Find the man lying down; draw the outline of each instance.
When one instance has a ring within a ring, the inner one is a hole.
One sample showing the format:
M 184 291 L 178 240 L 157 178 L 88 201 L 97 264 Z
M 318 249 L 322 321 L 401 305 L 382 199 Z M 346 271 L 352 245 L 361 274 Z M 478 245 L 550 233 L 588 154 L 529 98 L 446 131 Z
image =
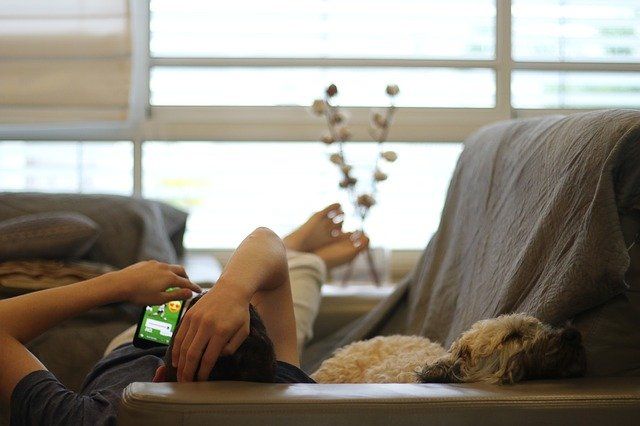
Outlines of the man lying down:
M 335 219 L 341 214 L 340 205 L 334 204 L 315 214 L 295 232 L 282 240 L 267 228 L 258 228 L 243 241 L 232 256 L 215 286 L 208 292 L 193 299 L 172 338 L 169 348 L 138 349 L 129 342 L 120 345 L 99 361 L 87 377 L 79 394 L 69 390 L 23 345 L 58 323 L 101 305 L 125 301 L 142 306 L 163 304 L 176 299 L 186 300 L 202 289 L 190 282 L 182 266 L 148 261 L 83 282 L 24 295 L 0 301 L 0 396 L 5 414 L 9 410 L 12 425 L 48 424 L 99 425 L 116 423 L 117 408 L 123 389 L 132 382 L 231 380 L 290 383 L 313 382 L 299 367 L 298 346 L 309 338 L 319 303 L 319 290 L 325 267 L 330 268 L 349 261 L 369 244 L 366 236 L 341 232 L 341 221 Z M 313 261 L 323 264 L 309 277 L 302 270 L 313 271 Z M 172 286 L 180 289 L 167 292 Z

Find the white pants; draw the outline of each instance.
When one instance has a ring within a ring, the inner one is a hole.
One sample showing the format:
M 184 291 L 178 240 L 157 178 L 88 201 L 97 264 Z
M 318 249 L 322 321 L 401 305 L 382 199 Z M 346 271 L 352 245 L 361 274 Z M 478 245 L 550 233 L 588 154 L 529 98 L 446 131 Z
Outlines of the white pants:
M 326 278 L 326 268 L 324 262 L 315 254 L 288 251 L 287 255 L 296 327 L 298 350 L 300 355 L 305 345 L 313 336 L 313 328 L 319 309 L 321 298 L 321 287 Z M 136 324 L 121 333 L 112 340 L 105 351 L 105 356 L 118 347 L 126 343 L 131 343 L 134 337 Z

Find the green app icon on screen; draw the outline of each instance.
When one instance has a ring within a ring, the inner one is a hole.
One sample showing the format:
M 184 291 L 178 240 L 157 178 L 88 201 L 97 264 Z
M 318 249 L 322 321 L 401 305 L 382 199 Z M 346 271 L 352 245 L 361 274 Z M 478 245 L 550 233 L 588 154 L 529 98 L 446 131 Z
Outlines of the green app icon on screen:
M 178 323 L 181 313 L 183 305 L 183 301 L 169 301 L 163 305 L 153 306 L 146 306 L 141 316 L 136 333 L 136 338 L 134 344 L 138 347 L 141 340 L 151 343 L 151 345 L 140 345 L 143 346 L 153 346 L 153 343 L 164 345 L 169 345 L 172 336 Z M 169 291 L 174 290 L 172 287 Z

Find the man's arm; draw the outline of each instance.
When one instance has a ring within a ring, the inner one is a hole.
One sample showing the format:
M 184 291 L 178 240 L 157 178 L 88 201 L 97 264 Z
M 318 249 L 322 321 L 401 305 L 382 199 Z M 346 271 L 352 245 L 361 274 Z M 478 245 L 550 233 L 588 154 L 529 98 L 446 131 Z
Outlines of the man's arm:
M 16 384 L 24 377 L 34 371 L 46 369 L 44 365 L 24 347 L 26 343 L 60 322 L 101 305 L 122 301 L 129 301 L 140 305 L 151 304 L 160 304 L 172 300 L 190 298 L 192 289 L 199 292 L 200 288 L 190 282 L 181 266 L 150 261 L 137 264 L 125 269 L 82 282 L 65 286 L 32 293 L 0 301 L 0 400 L 4 404 L 8 404 Z M 167 287 L 183 287 L 175 292 L 166 292 Z
M 277 360 L 283 361 L 299 367 L 299 355 L 297 347 L 297 340 L 296 319 L 294 313 L 290 281 L 288 277 L 277 287 L 269 290 L 260 290 L 255 293 L 251 301 L 264 323 L 268 334 L 273 343 Z M 231 353 L 231 349 L 235 350 L 236 348 L 229 348 L 227 353 Z
M 243 241 L 232 256 L 215 286 L 196 304 L 188 310 L 175 337 L 172 355 L 173 366 L 177 368 L 178 381 L 206 380 L 220 354 L 231 354 L 239 347 L 249 334 L 249 317 L 248 306 L 250 302 L 254 303 L 265 324 L 268 333 L 274 344 L 277 358 L 293 364 L 298 364 L 297 356 L 294 315 L 292 306 L 285 247 L 278 236 L 267 228 L 258 228 Z

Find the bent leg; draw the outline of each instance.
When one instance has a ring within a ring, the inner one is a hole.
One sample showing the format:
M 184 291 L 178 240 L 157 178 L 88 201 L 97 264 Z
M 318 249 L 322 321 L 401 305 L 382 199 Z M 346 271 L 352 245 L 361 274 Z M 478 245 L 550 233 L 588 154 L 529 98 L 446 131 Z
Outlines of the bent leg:
M 133 325 L 128 328 L 113 338 L 108 345 L 103 355 L 103 357 L 108 355 L 115 349 L 122 345 L 133 342 L 136 329 L 138 325 Z
M 298 352 L 300 355 L 305 344 L 310 341 L 313 336 L 313 327 L 318 314 L 321 300 L 321 287 L 326 279 L 326 270 L 325 263 L 317 256 L 313 254 L 288 251 L 287 256 L 288 260 L 293 306 L 296 328 L 296 336 Z

